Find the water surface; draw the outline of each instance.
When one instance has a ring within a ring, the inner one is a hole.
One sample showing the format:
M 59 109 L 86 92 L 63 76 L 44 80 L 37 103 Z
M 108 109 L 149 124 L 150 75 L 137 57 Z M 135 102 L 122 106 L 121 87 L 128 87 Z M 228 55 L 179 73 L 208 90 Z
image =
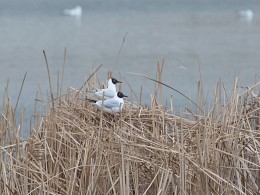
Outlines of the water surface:
M 229 91 L 232 87 L 235 77 L 239 77 L 242 86 L 251 85 L 255 80 L 259 81 L 260 67 L 260 44 L 259 37 L 260 31 L 259 2 L 255 0 L 246 1 L 238 0 L 221 1 L 205 0 L 188 1 L 170 0 L 157 1 L 153 0 L 133 1 L 112 0 L 108 2 L 103 0 L 97 1 L 37 1 L 27 0 L 22 2 L 13 0 L 8 2 L 1 0 L 0 5 L 0 93 L 1 101 L 8 78 L 9 80 L 9 94 L 14 105 L 18 95 L 23 76 L 27 70 L 27 75 L 20 101 L 18 112 L 25 108 L 28 116 L 32 115 L 33 106 L 37 90 L 41 89 L 42 93 L 46 96 L 49 88 L 48 77 L 42 50 L 46 51 L 54 87 L 56 86 L 57 72 L 62 69 L 64 48 L 67 47 L 67 53 L 64 80 L 64 89 L 70 86 L 78 89 L 94 67 L 104 64 L 104 66 L 98 74 L 100 79 L 106 79 L 107 71 L 112 70 L 115 77 L 127 81 L 132 85 L 132 89 L 138 94 L 141 86 L 143 87 L 143 94 L 144 102 L 149 103 L 150 97 L 154 87 L 154 83 L 146 79 L 129 74 L 129 72 L 136 72 L 155 78 L 157 70 L 157 61 L 164 61 L 163 81 L 181 91 L 195 100 L 198 80 L 202 79 L 205 87 L 205 94 L 211 94 L 214 89 L 214 85 L 220 78 L 224 83 Z M 63 9 L 76 7 L 79 3 L 83 8 L 83 15 L 80 19 L 62 15 Z M 186 102 L 182 96 L 164 87 L 164 103 L 170 95 L 174 95 L 176 111 Z M 254 13 L 254 18 L 250 23 L 240 20 L 238 10 L 252 9 Z M 127 94 L 131 93 L 125 82 L 122 90 Z M 125 36 L 125 41 L 118 59 L 117 55 Z M 129 101 L 135 101 L 130 96 Z

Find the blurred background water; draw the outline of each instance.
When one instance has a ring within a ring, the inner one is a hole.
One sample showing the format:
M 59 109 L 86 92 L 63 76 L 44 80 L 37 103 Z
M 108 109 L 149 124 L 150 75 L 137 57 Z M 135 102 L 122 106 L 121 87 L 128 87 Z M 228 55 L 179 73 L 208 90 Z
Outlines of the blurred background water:
M 46 51 L 54 87 L 57 79 L 57 72 L 62 69 L 64 51 L 67 47 L 67 55 L 65 69 L 63 90 L 69 87 L 79 88 L 90 73 L 90 68 L 105 64 L 99 73 L 99 78 L 106 80 L 107 71 L 111 70 L 116 78 L 125 79 L 131 84 L 134 91 L 138 94 L 142 85 L 144 101 L 148 103 L 154 86 L 153 82 L 130 74 L 127 72 L 136 72 L 155 78 L 157 70 L 156 66 L 158 60 L 164 60 L 164 67 L 162 81 L 182 92 L 193 99 L 196 97 L 197 83 L 201 78 L 204 83 L 204 92 L 211 94 L 217 81 L 221 79 L 229 91 L 232 87 L 235 77 L 239 77 L 243 86 L 247 86 L 258 80 L 260 72 L 260 18 L 259 14 L 260 6 L 260 1 L 254 0 L 192 0 L 131 0 L 86 0 L 62 1 L 40 0 L 8 1 L 0 0 L 0 96 L 2 100 L 7 81 L 9 78 L 9 94 L 13 105 L 17 98 L 24 74 L 27 70 L 27 76 L 19 103 L 18 112 L 25 108 L 27 117 L 32 115 L 36 93 L 40 86 L 42 92 L 46 95 L 49 88 L 48 77 L 42 50 Z M 164 87 L 164 102 L 172 94 L 175 100 L 177 111 L 186 101 L 182 96 Z M 81 17 L 74 17 L 64 16 L 63 10 L 74 7 L 79 4 L 83 11 Z M 246 10 L 251 9 L 254 14 L 253 20 L 243 20 L 239 15 L 239 10 Z M 129 94 L 130 90 L 124 82 L 123 89 L 124 93 Z M 117 60 L 117 56 L 125 36 L 125 42 Z

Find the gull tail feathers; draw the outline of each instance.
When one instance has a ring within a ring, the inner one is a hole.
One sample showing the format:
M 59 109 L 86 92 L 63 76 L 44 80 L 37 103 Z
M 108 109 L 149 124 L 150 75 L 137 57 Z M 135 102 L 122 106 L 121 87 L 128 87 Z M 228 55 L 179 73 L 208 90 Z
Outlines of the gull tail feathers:
M 85 100 L 91 102 L 92 103 L 96 103 L 98 101 L 96 100 L 86 98 Z
M 94 93 L 100 91 L 98 89 L 94 88 L 91 90 L 90 91 L 87 87 L 86 89 L 86 93 Z

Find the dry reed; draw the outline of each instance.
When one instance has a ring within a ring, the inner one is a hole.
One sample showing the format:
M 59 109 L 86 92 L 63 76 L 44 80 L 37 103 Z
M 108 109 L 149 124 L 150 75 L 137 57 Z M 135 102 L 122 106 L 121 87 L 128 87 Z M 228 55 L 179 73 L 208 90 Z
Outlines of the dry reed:
M 260 91 L 257 85 L 253 86 L 240 95 L 237 83 L 235 84 L 232 96 L 223 100 L 223 90 L 219 82 L 215 90 L 215 94 L 211 110 L 203 113 L 199 110 L 189 116 L 184 114 L 177 115 L 160 105 L 153 96 L 151 106 L 142 106 L 127 102 L 123 112 L 119 114 L 111 115 L 98 110 L 85 100 L 85 94 L 71 89 L 64 95 L 56 99 L 54 108 L 54 98 L 52 97 L 51 105 L 44 103 L 45 108 L 43 113 L 36 113 L 34 124 L 31 128 L 28 141 L 21 140 L 20 135 L 21 127 L 16 126 L 13 110 L 7 94 L 4 100 L 0 126 L 1 130 L 0 171 L 1 171 L 0 194 L 16 194 L 120 194 L 124 195 L 131 194 L 178 194 L 185 195 L 218 194 L 236 195 L 240 194 L 255 195 L 260 193 L 260 118 L 259 96 L 252 95 L 252 89 Z M 201 87 L 199 84 L 197 105 L 205 110 L 205 104 Z

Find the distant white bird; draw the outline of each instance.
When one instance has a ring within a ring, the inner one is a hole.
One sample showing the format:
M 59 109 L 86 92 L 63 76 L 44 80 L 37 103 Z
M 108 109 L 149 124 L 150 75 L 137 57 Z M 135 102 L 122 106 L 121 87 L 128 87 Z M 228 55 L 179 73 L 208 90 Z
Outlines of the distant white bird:
M 82 15 L 82 7 L 78 5 L 79 6 L 74 7 L 76 8 L 70 9 L 65 9 L 63 12 L 64 15 L 77 17 L 81 17 Z
M 253 19 L 254 15 L 252 10 L 248 9 L 246 10 L 241 10 L 239 11 L 239 15 L 241 19 L 242 20 L 247 22 L 251 22 Z
M 116 92 L 118 93 L 115 93 L 114 97 L 103 101 L 101 100 L 94 100 L 86 99 L 91 102 L 100 110 L 103 108 L 104 112 L 110 113 L 114 113 L 121 112 L 123 108 L 124 102 L 123 97 L 128 97 L 121 92 Z
M 95 89 L 95 91 L 93 92 L 98 99 L 102 99 L 104 94 L 104 99 L 107 100 L 105 99 L 113 98 L 116 92 L 116 86 L 114 86 L 118 83 L 122 83 L 123 82 L 116 80 L 118 79 L 112 78 L 110 80 L 109 78 L 108 84 L 108 88 L 102 89 Z

